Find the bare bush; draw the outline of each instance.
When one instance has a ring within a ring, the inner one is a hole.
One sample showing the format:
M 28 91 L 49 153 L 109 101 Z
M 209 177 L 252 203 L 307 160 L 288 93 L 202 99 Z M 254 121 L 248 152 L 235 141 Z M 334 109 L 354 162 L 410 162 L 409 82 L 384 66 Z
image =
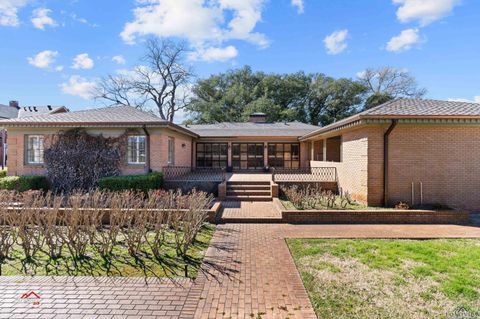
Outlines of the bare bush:
M 128 191 L 118 193 L 94 190 L 87 193 L 76 191 L 66 195 L 52 193 L 30 192 L 21 193 L 11 192 L 0 192 L 0 264 L 9 257 L 17 242 L 23 253 L 27 262 L 40 251 L 54 259 L 61 257 L 66 248 L 73 260 L 74 266 L 78 266 L 77 262 L 87 255 L 89 247 L 94 247 L 103 258 L 108 259 L 112 257 L 115 246 L 120 244 L 127 248 L 129 254 L 135 258 L 146 252 L 145 248 L 149 248 L 156 259 L 161 260 L 165 255 L 165 244 L 174 245 L 177 254 L 187 265 L 189 261 L 188 254 L 204 224 L 212 198 L 203 192 L 195 191 L 185 195 L 180 191 L 152 191 L 148 193 Z
M 308 186 L 302 188 L 295 185 L 288 187 L 282 186 L 281 189 L 283 195 L 298 209 L 304 210 L 305 209 L 347 209 L 348 207 L 356 204 L 352 199 L 349 193 L 346 193 L 342 195 L 338 195 L 329 190 L 324 190 Z

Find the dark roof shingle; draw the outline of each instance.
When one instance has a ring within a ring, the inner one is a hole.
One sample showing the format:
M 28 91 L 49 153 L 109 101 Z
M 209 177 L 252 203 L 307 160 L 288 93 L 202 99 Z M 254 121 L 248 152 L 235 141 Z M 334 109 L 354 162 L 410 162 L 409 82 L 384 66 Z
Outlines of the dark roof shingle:
M 117 124 L 140 123 L 167 123 L 167 121 L 160 118 L 151 113 L 147 112 L 128 106 L 115 106 L 109 107 L 69 112 L 65 113 L 49 114 L 25 117 L 0 121 L 0 124 L 28 124 L 32 125 L 37 124 L 80 124 L 84 123 L 89 124 Z
M 480 116 L 480 104 L 467 102 L 455 101 L 429 100 L 425 99 L 396 99 L 360 113 L 360 115 L 385 116 L 449 116 Z
M 224 123 L 211 124 L 189 125 L 184 127 L 203 137 L 226 137 L 249 136 L 254 136 L 265 137 L 269 136 L 276 137 L 298 137 L 318 129 L 318 127 L 316 126 L 298 122 L 276 123 L 256 123 L 250 122 L 242 123 L 238 123 L 222 122 Z

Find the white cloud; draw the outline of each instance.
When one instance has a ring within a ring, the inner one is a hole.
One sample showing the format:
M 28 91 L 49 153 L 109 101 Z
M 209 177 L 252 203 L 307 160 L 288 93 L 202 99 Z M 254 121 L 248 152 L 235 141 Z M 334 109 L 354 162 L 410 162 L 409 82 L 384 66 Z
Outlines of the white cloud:
M 347 47 L 346 38 L 347 40 L 348 35 L 348 31 L 349 30 L 346 29 L 342 30 L 336 31 L 326 37 L 323 41 L 327 50 L 327 54 L 335 55 L 340 53 L 344 51 Z
M 398 20 L 402 22 L 419 21 L 422 26 L 426 25 L 442 18 L 451 13 L 455 5 L 459 4 L 461 0 L 393 0 L 394 4 L 400 5 L 396 13 Z
M 63 93 L 71 95 L 80 97 L 87 100 L 94 98 L 94 91 L 96 86 L 96 82 L 88 80 L 84 78 L 77 75 L 72 75 L 69 79 L 67 83 L 62 83 L 60 86 Z
M 58 53 L 57 51 L 46 50 L 41 52 L 32 57 L 28 57 L 27 59 L 28 63 L 38 68 L 42 68 L 43 69 L 48 68 L 51 64 L 55 62 L 55 58 L 57 57 Z
M 474 99 L 475 103 L 480 103 L 480 96 L 475 96 Z
M 215 61 L 219 61 L 223 62 L 235 58 L 238 54 L 238 50 L 233 46 L 228 46 L 223 48 L 211 47 L 204 50 L 198 51 L 191 54 L 190 58 L 194 60 L 202 60 L 210 62 Z
M 73 20 L 80 23 L 84 24 L 93 28 L 100 26 L 98 24 L 89 22 L 88 20 L 82 17 L 80 17 L 75 13 L 73 13 L 70 15 Z
M 261 21 L 262 11 L 266 0 L 217 0 L 213 1 L 201 0 L 141 0 L 138 7 L 133 10 L 134 19 L 126 24 L 120 35 L 125 42 L 132 44 L 140 37 L 150 35 L 161 37 L 174 37 L 187 39 L 195 50 L 202 51 L 221 46 L 225 41 L 234 40 L 248 41 L 262 48 L 269 46 L 269 41 L 264 34 L 254 31 L 257 24 Z
M 64 67 L 63 65 L 60 65 L 55 67 L 55 71 L 59 72 L 63 71 Z
M 87 53 L 81 53 L 83 54 L 78 54 L 73 60 L 73 64 L 71 67 L 74 69 L 89 69 L 93 68 L 94 64 L 94 61 L 89 57 Z
M 117 55 L 112 57 L 112 61 L 113 61 L 118 64 L 123 65 L 127 62 L 126 61 L 125 58 L 121 55 Z
M 293 6 L 297 8 L 298 15 L 304 13 L 304 1 L 302 0 L 291 0 L 292 7 Z
M 19 9 L 23 7 L 27 4 L 28 0 L 0 0 L 0 26 L 18 26 L 20 22 L 17 15 Z
M 412 46 L 421 42 L 419 34 L 419 29 L 405 29 L 397 36 L 392 37 L 388 43 L 386 49 L 391 52 L 399 52 L 409 50 Z
M 33 11 L 33 16 L 31 20 L 31 21 L 35 28 L 42 30 L 44 30 L 46 25 L 53 27 L 57 26 L 57 23 L 52 18 L 47 15 L 52 12 L 50 9 L 44 8 L 38 8 Z

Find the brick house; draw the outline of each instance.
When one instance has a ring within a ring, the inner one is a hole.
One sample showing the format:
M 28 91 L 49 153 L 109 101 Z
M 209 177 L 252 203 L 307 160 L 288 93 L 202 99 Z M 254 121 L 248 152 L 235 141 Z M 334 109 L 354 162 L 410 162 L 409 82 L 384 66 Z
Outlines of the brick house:
M 435 204 L 472 210 L 480 210 L 480 197 L 476 195 L 480 185 L 480 142 L 480 104 L 433 100 L 397 99 L 321 128 L 299 122 L 281 123 L 266 123 L 264 114 L 253 113 L 247 123 L 222 123 L 203 125 L 178 125 L 162 120 L 153 114 L 130 107 L 121 106 L 0 121 L 0 125 L 9 131 L 9 175 L 44 174 L 43 149 L 48 146 L 49 137 L 63 130 L 83 128 L 92 134 L 119 136 L 127 133 L 128 151 L 121 170 L 123 174 L 136 174 L 179 167 L 195 170 L 226 170 L 236 172 L 263 172 L 265 167 L 292 170 L 314 170 L 318 168 L 334 169 L 334 181 L 342 192 L 348 192 L 357 200 L 365 202 L 373 206 L 392 205 L 401 201 L 411 204 Z
M 27 117 L 41 115 L 62 113 L 70 111 L 64 106 L 53 106 L 49 105 L 43 106 L 26 106 L 20 107 L 19 102 L 17 101 L 10 101 L 8 105 L 4 105 L 0 104 L 0 119 L 10 119 Z M 1 147 L 0 152 L 0 158 L 2 169 L 6 164 L 7 136 L 6 130 L 1 130 L 0 135 L 0 143 Z
M 397 99 L 319 129 L 301 137 L 300 141 L 311 143 L 311 166 L 316 167 L 331 165 L 337 168 L 338 185 L 358 200 L 362 200 L 372 206 L 393 205 L 401 201 L 411 204 L 435 204 L 471 210 L 480 210 L 480 198 L 478 192 L 480 182 L 480 104 L 448 101 L 409 99 Z

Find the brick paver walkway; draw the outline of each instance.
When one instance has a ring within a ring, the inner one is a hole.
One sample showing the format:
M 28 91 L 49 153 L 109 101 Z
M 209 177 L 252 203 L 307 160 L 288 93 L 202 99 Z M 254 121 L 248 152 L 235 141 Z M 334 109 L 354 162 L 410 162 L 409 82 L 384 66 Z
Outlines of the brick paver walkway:
M 82 277 L 78 278 L 40 277 L 30 278 L 0 277 L 0 318 L 120 318 L 124 317 L 145 318 L 152 316 L 159 318 L 265 318 L 316 318 L 284 238 L 345 238 L 349 237 L 372 238 L 426 238 L 449 237 L 480 237 L 480 227 L 444 225 L 297 225 L 275 224 L 226 224 L 218 226 L 204 261 L 203 270 L 194 282 L 185 279 L 172 281 L 149 279 L 146 284 L 143 279 L 117 279 Z M 20 299 L 21 294 L 32 290 L 41 294 L 40 305 L 34 306 L 31 299 L 27 301 Z
M 237 219 L 246 218 L 256 218 L 260 219 L 273 218 L 281 218 L 281 213 L 276 209 L 271 201 L 262 202 L 244 201 L 222 201 L 222 218 L 233 218 Z

